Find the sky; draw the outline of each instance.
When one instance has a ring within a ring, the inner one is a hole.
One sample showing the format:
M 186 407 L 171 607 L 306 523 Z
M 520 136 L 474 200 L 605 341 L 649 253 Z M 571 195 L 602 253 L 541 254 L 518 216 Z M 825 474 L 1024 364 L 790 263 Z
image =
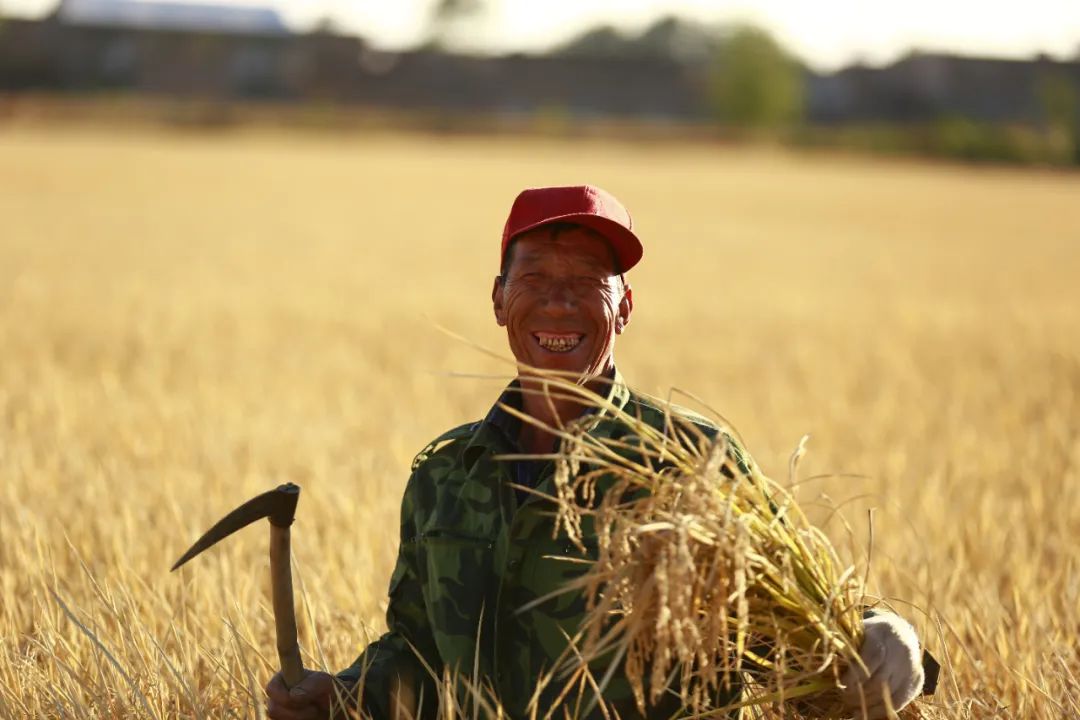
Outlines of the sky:
M 608 24 L 629 32 L 638 31 L 660 17 L 672 13 L 710 23 L 750 21 L 769 29 L 788 49 L 818 70 L 831 70 L 855 61 L 884 64 L 914 49 L 986 56 L 1028 58 L 1042 52 L 1060 58 L 1080 56 L 1080 0 L 893 0 L 887 3 L 869 0 L 579 0 L 486 0 L 487 11 L 468 28 L 469 44 L 477 50 L 494 52 L 543 50 L 598 24 Z M 278 9 L 289 25 L 299 30 L 311 27 L 319 18 L 332 17 L 337 27 L 363 36 L 380 48 L 403 49 L 424 40 L 433 0 L 217 0 L 224 3 L 271 6 Z M 0 0 L 0 11 L 12 14 L 44 14 L 57 0 Z

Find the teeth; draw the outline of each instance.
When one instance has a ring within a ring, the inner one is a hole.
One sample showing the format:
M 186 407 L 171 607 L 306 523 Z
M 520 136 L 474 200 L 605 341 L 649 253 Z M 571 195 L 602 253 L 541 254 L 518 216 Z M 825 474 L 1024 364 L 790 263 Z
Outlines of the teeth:
M 555 352 L 568 352 L 576 347 L 580 342 L 583 336 L 581 335 L 555 335 L 544 333 L 539 333 L 535 335 L 541 347 L 547 350 Z

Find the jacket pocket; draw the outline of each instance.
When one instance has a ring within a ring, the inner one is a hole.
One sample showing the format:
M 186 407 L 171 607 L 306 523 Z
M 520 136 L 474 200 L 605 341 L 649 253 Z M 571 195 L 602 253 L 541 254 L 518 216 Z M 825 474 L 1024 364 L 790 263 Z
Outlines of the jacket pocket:
M 424 591 L 430 624 L 443 662 L 450 667 L 470 668 L 479 637 L 482 639 L 488 635 L 480 627 L 482 620 L 487 624 L 494 609 L 486 607 L 491 590 L 494 543 L 489 539 L 450 529 L 430 529 L 420 536 L 418 546 L 421 566 L 425 574 Z

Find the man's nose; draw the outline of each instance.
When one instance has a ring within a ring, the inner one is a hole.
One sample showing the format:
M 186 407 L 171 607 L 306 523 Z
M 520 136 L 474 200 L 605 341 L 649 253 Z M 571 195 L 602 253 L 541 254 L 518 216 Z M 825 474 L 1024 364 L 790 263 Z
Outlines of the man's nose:
M 546 289 L 545 298 L 545 309 L 554 313 L 565 313 L 576 312 L 578 308 L 578 297 L 571 282 L 563 281 L 556 279 L 551 282 Z

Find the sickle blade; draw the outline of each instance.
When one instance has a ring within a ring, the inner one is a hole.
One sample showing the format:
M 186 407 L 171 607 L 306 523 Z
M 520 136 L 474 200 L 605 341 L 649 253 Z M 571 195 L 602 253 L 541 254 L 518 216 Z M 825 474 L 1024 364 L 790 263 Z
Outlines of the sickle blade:
M 260 519 L 267 518 L 275 525 L 286 527 L 292 523 L 300 490 L 299 486 L 292 483 L 286 483 L 273 490 L 261 494 L 239 506 L 220 520 L 191 546 L 172 566 L 171 571 L 174 571 L 205 550 L 238 530 Z

